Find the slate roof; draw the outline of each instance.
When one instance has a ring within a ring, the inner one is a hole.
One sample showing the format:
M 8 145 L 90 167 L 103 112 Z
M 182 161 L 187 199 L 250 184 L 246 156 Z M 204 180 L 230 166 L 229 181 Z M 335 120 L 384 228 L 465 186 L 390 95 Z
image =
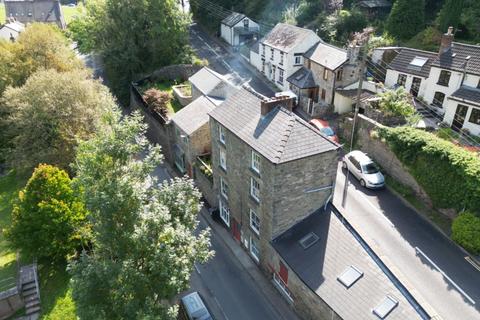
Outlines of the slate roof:
M 288 76 L 287 81 L 298 88 L 303 89 L 305 89 L 317 87 L 317 85 L 315 82 L 313 74 L 311 70 L 304 67 L 302 67 L 294 73 L 289 77 Z
M 309 59 L 331 70 L 335 70 L 345 63 L 348 59 L 346 50 L 345 50 L 323 42 L 319 42 L 305 53 L 304 56 Z
M 473 102 L 479 104 L 480 104 L 480 89 L 466 86 L 462 86 L 454 92 L 451 96 L 452 98 L 456 98 Z
M 385 319 L 389 320 L 422 319 L 412 306 L 365 250 L 359 242 L 339 219 L 333 206 L 329 205 L 325 211 L 320 210 L 294 226 L 272 241 L 272 245 L 289 266 L 304 283 L 326 303 L 344 320 L 367 320 L 379 319 L 371 312 L 388 295 L 394 297 L 399 303 Z M 337 279 L 349 266 L 353 266 L 364 274 L 352 285 L 348 289 Z M 314 232 L 319 238 L 317 242 L 305 250 L 298 241 L 311 232 Z
M 392 61 L 389 65 L 388 68 L 404 73 L 416 75 L 421 77 L 428 78 L 433 61 L 437 58 L 437 53 L 408 48 L 401 48 L 398 54 Z M 425 64 L 421 67 L 417 67 L 410 64 L 415 57 L 428 58 Z
M 40 22 L 55 22 L 60 28 L 64 29 L 66 25 L 59 0 L 4 0 L 5 6 L 6 17 L 13 17 L 23 23 L 27 23 L 35 21 Z
M 193 101 L 189 104 L 176 113 L 174 115 L 171 120 L 183 131 L 189 136 L 209 121 L 208 113 L 213 110 L 214 110 L 216 106 L 209 98 L 204 96 L 200 96 L 200 97 Z
M 207 95 L 216 87 L 224 81 L 224 79 L 221 75 L 207 67 L 204 67 L 189 78 L 189 82 L 197 88 L 202 94 Z
M 336 89 L 336 93 L 337 93 L 341 95 L 352 99 L 352 103 L 355 103 L 357 99 L 356 100 L 357 94 L 357 89 Z M 363 89 L 360 96 L 360 101 L 363 101 L 371 97 L 376 95 L 376 94 L 370 91 Z
M 456 42 L 452 42 L 452 45 L 450 49 L 442 54 L 433 61 L 432 65 L 438 67 L 446 69 L 454 70 L 463 72 L 465 63 L 468 60 L 464 59 L 469 56 L 471 57 L 468 61 L 466 71 L 473 74 L 480 75 L 480 46 L 461 43 Z
M 234 12 L 230 14 L 230 15 L 223 19 L 221 23 L 226 25 L 230 27 L 234 27 L 237 23 L 243 20 L 246 16 L 243 14 L 235 12 Z
M 307 157 L 326 152 L 338 150 L 340 146 L 330 140 L 298 116 L 282 107 L 276 107 L 265 116 L 261 118 L 260 107 L 261 99 L 252 93 L 242 88 L 214 110 L 210 112 L 210 116 L 226 127 L 230 131 L 274 164 L 283 163 Z
M 387 8 L 392 6 L 392 5 L 389 1 L 385 0 L 366 0 L 358 2 L 358 6 L 365 8 Z
M 293 49 L 305 40 L 308 36 L 313 34 L 320 42 L 320 38 L 311 30 L 287 24 L 283 23 L 278 23 L 265 37 L 262 42 L 267 45 L 275 48 L 285 52 L 288 52 Z

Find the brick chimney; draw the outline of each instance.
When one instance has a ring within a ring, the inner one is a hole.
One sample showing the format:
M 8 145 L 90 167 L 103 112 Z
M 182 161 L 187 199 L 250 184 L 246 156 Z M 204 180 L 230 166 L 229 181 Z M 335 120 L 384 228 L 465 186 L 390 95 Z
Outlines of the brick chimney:
M 439 51 L 439 55 L 441 55 L 446 52 L 450 49 L 454 38 L 453 29 L 453 28 L 451 25 L 448 29 L 447 33 L 443 34 L 441 40 L 440 48 Z
M 263 117 L 265 116 L 272 110 L 276 107 L 279 106 L 283 107 L 292 112 L 294 103 L 294 98 L 287 96 L 278 96 L 280 97 L 275 97 L 264 99 L 261 102 L 261 116 Z

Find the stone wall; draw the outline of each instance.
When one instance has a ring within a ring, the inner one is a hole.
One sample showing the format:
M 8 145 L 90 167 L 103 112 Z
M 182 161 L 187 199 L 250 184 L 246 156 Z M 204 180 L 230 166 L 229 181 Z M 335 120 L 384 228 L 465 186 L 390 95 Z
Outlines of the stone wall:
M 174 97 L 177 99 L 182 106 L 186 106 L 187 105 L 193 101 L 192 98 L 191 94 L 189 95 L 185 95 L 182 90 L 191 86 L 188 85 L 177 85 L 172 87 Z
M 202 68 L 202 66 L 193 65 L 189 64 L 182 64 L 178 65 L 171 65 L 163 67 L 151 73 L 147 78 L 151 81 L 178 80 L 182 82 L 186 81 L 190 77 Z
M 159 144 L 162 148 L 162 152 L 165 158 L 165 160 L 171 163 L 173 162 L 173 158 L 170 146 L 171 135 L 170 132 L 170 124 L 164 119 L 160 118 L 158 114 L 155 114 L 149 111 L 149 110 L 138 91 L 134 85 L 131 86 L 130 103 L 130 111 L 138 110 L 142 115 L 146 124 L 148 125 L 148 129 L 146 134 L 150 141 L 155 144 Z
M 20 309 L 24 307 L 24 303 L 19 292 L 17 286 L 10 289 L 2 292 L 0 292 L 0 320 L 6 319 Z
M 268 256 L 269 264 L 268 268 L 263 270 L 266 271 L 270 278 L 273 278 L 273 273 L 279 273 L 280 266 L 280 260 L 288 268 L 288 283 L 286 284 L 293 300 L 292 305 L 295 311 L 300 318 L 304 320 L 316 320 L 320 319 L 337 320 L 341 319 L 323 300 L 300 279 L 274 249 L 270 244 L 269 254 Z
M 197 187 L 201 192 L 206 201 L 210 207 L 218 207 L 218 200 L 216 195 L 213 189 L 213 182 L 208 179 L 198 168 L 198 162 L 194 168 L 194 178 L 195 184 Z
M 426 193 L 409 172 L 408 170 L 395 155 L 384 142 L 377 138 L 372 137 L 372 133 L 376 128 L 383 127 L 381 124 L 363 115 L 359 114 L 357 119 L 355 139 L 354 145 L 355 149 L 359 149 L 366 153 L 380 165 L 383 171 L 402 184 L 411 188 L 417 197 L 430 207 L 432 206 L 431 201 Z M 339 129 L 338 133 L 350 142 L 353 119 L 346 116 L 339 124 Z

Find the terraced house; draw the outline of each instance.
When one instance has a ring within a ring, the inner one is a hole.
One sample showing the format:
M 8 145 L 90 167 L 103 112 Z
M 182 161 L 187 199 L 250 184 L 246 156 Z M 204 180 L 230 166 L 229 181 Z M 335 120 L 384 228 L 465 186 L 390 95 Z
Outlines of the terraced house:
M 442 37 L 438 53 L 422 51 L 408 48 L 397 48 L 398 54 L 388 65 L 385 82 L 385 86 L 404 86 L 413 96 L 422 98 L 426 101 L 430 108 L 443 117 L 443 121 L 447 123 L 455 130 L 467 130 L 476 135 L 480 135 L 480 46 L 454 42 L 453 28 L 450 27 Z
M 337 168 L 340 146 L 330 140 L 292 112 L 293 98 L 283 97 L 266 99 L 242 88 L 222 104 L 209 113 L 212 142 L 212 163 L 214 183 L 221 219 L 239 245 L 245 249 L 268 277 L 272 283 L 303 319 L 401 319 L 421 319 L 420 315 L 415 311 L 416 305 L 412 305 L 381 268 L 369 255 L 360 242 L 348 228 L 336 209 L 328 203 L 332 194 Z

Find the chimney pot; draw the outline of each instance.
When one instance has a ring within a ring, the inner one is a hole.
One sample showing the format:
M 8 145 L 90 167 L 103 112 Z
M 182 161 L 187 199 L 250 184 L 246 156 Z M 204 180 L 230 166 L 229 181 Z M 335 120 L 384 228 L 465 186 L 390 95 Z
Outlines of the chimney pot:
M 454 38 L 453 27 L 449 27 L 447 33 L 443 34 L 441 40 L 441 42 L 439 50 L 439 55 L 441 55 L 449 50 L 450 50 L 452 43 Z

